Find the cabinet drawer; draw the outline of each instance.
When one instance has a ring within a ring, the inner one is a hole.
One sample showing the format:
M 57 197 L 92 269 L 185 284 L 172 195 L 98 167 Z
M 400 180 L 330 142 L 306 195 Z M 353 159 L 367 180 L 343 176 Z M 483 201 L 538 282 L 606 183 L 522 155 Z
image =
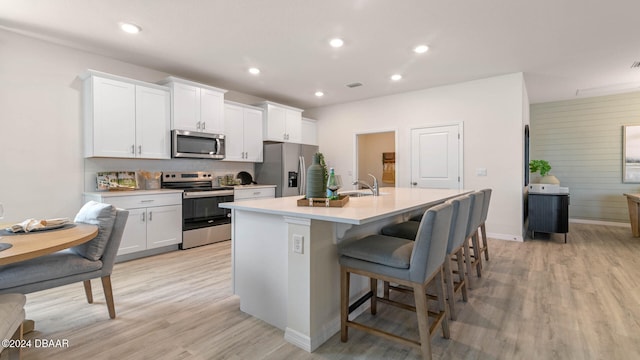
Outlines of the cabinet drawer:
M 262 198 L 271 198 L 275 197 L 275 188 L 271 187 L 269 188 L 243 189 L 238 189 L 234 190 L 234 201 Z
M 179 193 L 174 193 L 170 194 L 137 195 L 103 197 L 101 202 L 109 203 L 119 208 L 130 209 L 148 207 L 174 205 L 181 205 L 182 201 L 182 195 Z

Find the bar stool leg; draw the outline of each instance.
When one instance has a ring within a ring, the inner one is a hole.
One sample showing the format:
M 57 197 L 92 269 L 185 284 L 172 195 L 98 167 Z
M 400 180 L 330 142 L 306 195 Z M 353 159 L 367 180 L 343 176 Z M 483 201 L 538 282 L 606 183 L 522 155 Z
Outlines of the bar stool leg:
M 431 341 L 430 336 L 426 292 L 426 286 L 417 284 L 413 286 L 413 289 L 416 307 L 416 313 L 418 321 L 420 343 L 423 359 L 432 359 L 431 350 Z
M 464 303 L 468 301 L 467 286 L 467 278 L 468 278 L 465 274 L 463 254 L 463 249 L 460 247 L 456 253 L 456 257 L 458 269 L 458 276 L 461 283 L 461 290 Z
M 349 298 L 350 276 L 346 269 L 341 266 L 340 273 L 340 277 L 341 289 L 340 293 L 341 303 L 341 342 L 347 342 L 348 338 L 348 329 L 347 324 L 349 312 L 348 310 L 349 304 Z
M 449 307 L 450 316 L 452 320 L 456 320 L 455 301 L 455 290 L 453 278 L 453 274 L 450 263 L 451 259 L 447 256 L 444 263 L 444 274 L 446 284 L 447 296 Z
M 476 267 L 477 276 L 481 278 L 482 268 L 482 256 L 480 248 L 479 235 L 477 230 L 473 235 L 472 237 L 472 241 L 474 250 L 474 259 Z
M 377 313 L 377 283 L 378 279 L 370 278 L 370 288 L 373 295 L 371 298 L 371 314 L 374 315 Z
M 441 326 L 442 326 L 443 337 L 446 339 L 450 339 L 450 332 L 448 320 L 449 320 L 449 312 L 447 309 L 447 305 L 445 301 L 445 294 L 443 274 L 442 267 L 437 272 L 436 277 L 437 287 L 436 285 L 437 291 L 439 312 L 442 314 Z
M 489 262 L 488 244 L 486 232 L 486 227 L 484 223 L 481 226 L 482 239 L 483 243 L 483 251 L 485 255 L 485 260 Z

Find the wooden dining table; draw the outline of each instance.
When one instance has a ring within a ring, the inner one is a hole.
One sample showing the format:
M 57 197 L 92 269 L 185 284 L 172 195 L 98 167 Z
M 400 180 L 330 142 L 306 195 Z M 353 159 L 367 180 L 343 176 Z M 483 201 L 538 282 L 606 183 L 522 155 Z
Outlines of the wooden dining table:
M 12 244 L 10 248 L 0 251 L 0 265 L 5 265 L 17 262 L 31 259 L 79 245 L 89 241 L 97 236 L 99 228 L 95 225 L 77 223 L 72 226 L 65 226 L 61 228 L 44 231 L 33 231 L 26 233 L 19 233 L 7 235 L 0 235 L 0 243 Z M 1 226 L 2 230 L 7 226 Z

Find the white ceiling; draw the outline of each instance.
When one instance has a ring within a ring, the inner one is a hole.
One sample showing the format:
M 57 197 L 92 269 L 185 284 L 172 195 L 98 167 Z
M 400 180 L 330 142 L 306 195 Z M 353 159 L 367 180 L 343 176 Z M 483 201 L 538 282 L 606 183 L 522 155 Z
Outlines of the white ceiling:
M 524 72 L 529 98 L 532 103 L 575 98 L 577 89 L 583 89 L 579 96 L 591 96 L 640 87 L 640 69 L 630 68 L 633 62 L 640 60 L 640 37 L 637 32 L 640 1 L 632 0 L 315 0 L 0 0 L 0 28 L 83 49 L 186 78 L 303 108 L 346 102 L 516 72 Z M 120 32 L 118 25 L 123 20 L 141 25 L 144 31 L 134 36 Z M 345 45 L 337 50 L 328 46 L 328 40 L 336 36 L 344 38 Z M 422 43 L 429 45 L 430 51 L 421 55 L 413 54 L 412 47 Z M 248 74 L 247 67 L 257 66 L 263 71 L 258 77 Z M 401 73 L 404 77 L 399 83 L 388 80 L 393 73 Z M 351 89 L 344 85 L 360 81 L 364 86 Z M 327 95 L 317 99 L 313 93 L 320 88 Z

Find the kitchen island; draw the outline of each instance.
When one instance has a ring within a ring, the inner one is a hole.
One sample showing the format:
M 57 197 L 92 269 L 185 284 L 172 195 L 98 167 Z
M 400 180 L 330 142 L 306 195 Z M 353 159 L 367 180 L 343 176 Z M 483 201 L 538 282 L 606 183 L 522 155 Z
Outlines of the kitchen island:
M 285 331 L 285 339 L 297 346 L 310 352 L 314 350 L 337 332 L 340 326 L 338 245 L 376 233 L 385 225 L 402 221 L 448 199 L 469 192 L 465 190 L 402 188 L 380 188 L 380 196 L 351 197 L 344 207 L 297 207 L 297 200 L 301 196 L 254 200 L 221 204 L 220 207 L 232 209 L 232 266 L 234 293 L 240 297 L 240 309 L 245 312 Z M 366 279 L 353 276 L 351 280 L 351 297 L 357 297 L 369 287 Z

